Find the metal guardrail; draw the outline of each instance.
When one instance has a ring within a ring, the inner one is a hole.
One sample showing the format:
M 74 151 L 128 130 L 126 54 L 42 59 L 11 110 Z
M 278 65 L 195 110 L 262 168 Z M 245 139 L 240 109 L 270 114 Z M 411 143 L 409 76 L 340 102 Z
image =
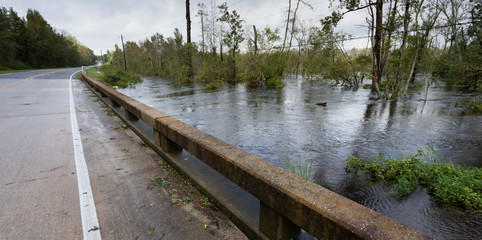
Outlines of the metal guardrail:
M 256 156 L 223 141 L 129 97 L 117 91 L 102 83 L 82 74 L 82 78 L 93 91 L 105 102 L 115 108 L 122 108 L 126 111 L 123 120 L 130 122 L 141 120 L 151 127 L 154 134 L 154 142 L 150 144 L 153 149 L 176 167 L 180 167 L 180 163 L 174 162 L 169 156 L 184 149 L 233 182 L 251 194 L 259 200 L 259 226 L 252 225 L 238 222 L 238 226 L 252 238 L 267 239 L 289 239 L 297 235 L 303 229 L 318 239 L 434 239 L 429 236 L 400 223 L 314 183 L 310 182 Z M 141 139 L 148 138 L 140 134 Z

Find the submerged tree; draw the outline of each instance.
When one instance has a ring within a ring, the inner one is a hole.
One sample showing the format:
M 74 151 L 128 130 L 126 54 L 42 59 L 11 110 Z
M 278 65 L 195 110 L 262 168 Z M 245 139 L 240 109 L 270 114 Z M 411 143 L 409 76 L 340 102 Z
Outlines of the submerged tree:
M 230 78 L 233 82 L 236 78 L 236 53 L 239 49 L 240 45 L 244 40 L 244 30 L 241 25 L 243 21 L 240 19 L 240 15 L 234 10 L 231 12 L 229 12 L 227 4 L 224 3 L 218 7 L 221 10 L 222 14 L 217 20 L 226 23 L 229 27 L 228 31 L 223 35 L 223 41 L 230 49 L 232 60 L 232 73 Z
M 188 0 L 186 0 L 186 4 L 185 2 L 186 8 L 186 16 L 187 34 L 187 38 L 186 57 L 186 63 L 188 70 L 187 77 L 191 79 L 192 79 L 193 75 L 192 59 L 192 55 L 191 36 L 191 28 L 190 9 L 190 1 Z

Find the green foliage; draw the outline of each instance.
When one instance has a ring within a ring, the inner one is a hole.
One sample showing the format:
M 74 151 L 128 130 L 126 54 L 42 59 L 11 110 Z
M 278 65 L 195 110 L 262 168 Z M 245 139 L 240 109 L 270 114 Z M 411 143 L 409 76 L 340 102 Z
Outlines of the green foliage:
M 101 72 L 96 68 L 90 68 L 86 69 L 86 75 L 87 75 L 97 80 L 101 80 L 103 76 L 103 73 Z
M 472 112 L 477 113 L 482 113 L 482 97 L 480 96 L 472 96 L 469 94 L 468 94 L 463 97 L 458 99 L 456 103 L 455 102 L 455 107 L 461 107 Z
M 280 88 L 285 85 L 282 81 L 283 74 L 282 73 L 286 66 L 285 58 L 281 58 L 281 52 L 272 52 L 270 53 L 264 53 L 257 56 L 256 57 L 250 54 L 248 54 L 242 57 L 240 66 L 241 72 L 239 77 L 241 81 L 245 82 L 248 87 L 260 87 L 260 86 L 272 88 Z
M 272 88 L 281 88 L 285 86 L 285 84 L 280 77 L 271 77 L 273 78 L 269 78 L 266 82 L 267 87 Z
M 426 187 L 428 193 L 432 195 L 440 202 L 462 207 L 469 210 L 482 211 L 482 170 L 479 168 L 463 168 L 452 163 L 446 163 L 436 157 L 436 152 L 431 146 L 427 146 L 425 150 L 419 149 L 417 154 L 397 159 L 390 159 L 378 154 L 372 158 L 366 159 L 350 156 L 345 166 L 345 171 L 355 173 L 359 172 L 366 173 L 373 181 L 385 183 L 393 186 L 393 188 L 399 196 L 408 196 L 420 186 Z
M 203 64 L 201 69 L 197 75 L 196 74 L 196 78 L 198 81 L 206 83 L 217 82 L 217 83 L 212 85 L 219 85 L 227 80 L 227 70 L 225 66 L 224 62 L 222 62 L 218 56 L 206 55 L 208 56 L 205 56 L 204 64 Z
M 115 71 L 108 71 L 104 72 L 104 76 L 103 76 L 102 80 L 112 86 L 116 86 L 122 88 L 128 87 L 129 86 L 135 83 L 141 82 L 142 80 L 139 76 L 133 73 L 121 71 L 122 70 L 119 70 Z
M 204 86 L 204 89 L 210 90 L 219 88 L 220 86 L 220 82 L 218 81 L 213 81 L 209 83 Z
M 302 159 L 299 153 L 297 158 L 290 158 L 289 156 L 285 155 L 278 155 L 278 156 L 285 164 L 292 173 L 297 175 L 308 180 L 311 180 L 312 166 L 314 159 L 312 158 L 309 160 Z
M 174 81 L 175 81 L 179 84 L 191 83 L 192 81 L 192 77 L 189 76 L 189 70 L 187 65 L 183 65 L 178 69 L 174 69 L 171 73 L 171 75 Z
M 92 51 L 78 42 L 74 37 L 61 32 L 58 32 L 48 24 L 38 11 L 30 9 L 27 11 L 26 18 L 20 18 L 16 12 L 11 8 L 8 11 L 5 7 L 0 7 L 0 50 L 0 70 L 35 68 L 50 68 L 87 65 L 94 64 L 96 59 Z

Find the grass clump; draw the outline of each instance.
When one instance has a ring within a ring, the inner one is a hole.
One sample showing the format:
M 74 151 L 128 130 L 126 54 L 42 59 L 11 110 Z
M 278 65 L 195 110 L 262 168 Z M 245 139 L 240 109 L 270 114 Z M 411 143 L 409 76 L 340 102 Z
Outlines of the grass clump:
M 373 158 L 366 159 L 350 156 L 345 166 L 345 171 L 355 173 L 359 172 L 367 174 L 374 181 L 391 185 L 397 194 L 402 197 L 410 195 L 414 191 L 420 186 L 425 187 L 428 193 L 433 196 L 437 200 L 443 203 L 464 208 L 464 209 L 482 212 L 482 170 L 479 168 L 465 168 L 451 163 L 447 163 L 436 157 L 436 151 L 430 146 L 426 146 L 425 150 L 419 149 L 417 154 L 395 159 L 386 158 L 377 153 Z
M 455 107 L 461 107 L 469 111 L 476 113 L 482 113 L 482 97 L 480 96 L 472 96 L 469 94 L 459 98 L 455 104 Z
M 124 88 L 134 84 L 137 83 L 141 82 L 142 80 L 139 76 L 133 73 L 131 73 L 119 70 L 115 70 L 117 71 L 105 71 L 103 74 L 102 80 L 112 86 L 116 86 L 120 88 Z
M 86 75 L 92 78 L 97 80 L 101 80 L 103 76 L 104 76 L 102 72 L 101 72 L 96 68 L 89 68 L 87 69 L 86 70 Z
M 274 77 L 269 78 L 266 82 L 267 87 L 272 88 L 281 88 L 285 86 L 285 84 L 280 77 L 276 76 Z
M 279 157 L 285 164 L 292 173 L 297 175 L 308 180 L 311 180 L 312 166 L 314 159 L 312 158 L 309 160 L 302 159 L 299 153 L 297 158 L 292 158 L 286 155 L 279 155 Z

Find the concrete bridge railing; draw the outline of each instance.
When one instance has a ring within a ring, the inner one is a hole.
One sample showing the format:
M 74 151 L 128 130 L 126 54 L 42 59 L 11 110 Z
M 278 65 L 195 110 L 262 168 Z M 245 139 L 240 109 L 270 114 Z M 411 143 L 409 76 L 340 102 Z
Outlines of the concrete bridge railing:
M 431 237 L 387 217 L 314 183 L 297 176 L 279 167 L 241 149 L 227 143 L 131 98 L 117 91 L 102 83 L 82 74 L 82 78 L 93 91 L 107 104 L 148 144 L 161 156 L 182 172 L 186 171 L 182 163 L 170 156 L 184 149 L 216 171 L 252 195 L 259 200 L 259 224 L 255 226 L 238 219 L 233 220 L 240 228 L 252 238 L 265 239 L 289 239 L 297 235 L 303 229 L 318 239 L 431 239 Z M 134 122 L 142 121 L 152 129 L 151 139 L 136 128 Z M 194 182 L 199 183 L 198 179 L 188 175 Z

